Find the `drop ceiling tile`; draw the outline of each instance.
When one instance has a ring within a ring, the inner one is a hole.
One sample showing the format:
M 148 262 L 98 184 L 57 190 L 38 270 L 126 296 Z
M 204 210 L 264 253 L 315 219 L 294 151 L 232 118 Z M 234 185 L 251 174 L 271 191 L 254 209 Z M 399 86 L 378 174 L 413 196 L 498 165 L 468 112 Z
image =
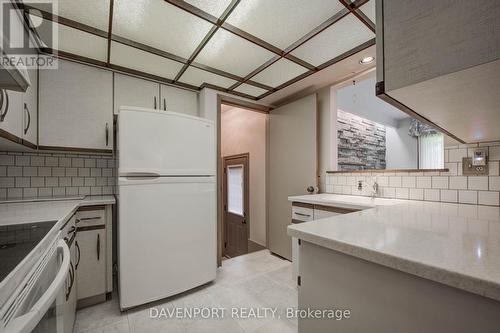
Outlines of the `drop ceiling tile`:
M 244 83 L 234 89 L 236 91 L 247 94 L 252 96 L 257 97 L 267 92 L 267 90 L 247 84 Z
M 59 25 L 58 34 L 58 46 L 59 50 L 102 61 L 107 61 L 107 39 L 97 36 L 75 29 L 63 25 Z
M 195 59 L 195 61 L 236 75 L 244 77 L 275 55 L 271 52 L 266 50 L 248 41 L 222 29 L 218 29 L 214 36 L 210 40 Z
M 374 23 L 376 23 L 376 17 L 375 0 L 371 0 L 369 1 L 360 7 L 360 10 Z
M 204 83 L 215 85 L 223 88 L 227 88 L 236 83 L 236 81 L 213 73 L 202 70 L 192 66 L 190 66 L 184 73 L 179 80 L 181 82 L 190 84 L 196 86 L 200 86 Z
M 282 49 L 286 48 L 345 7 L 339 1 L 327 0 L 242 0 L 227 19 L 227 23 L 233 25 Z
M 186 2 L 212 15 L 218 18 L 220 17 L 231 2 L 231 0 L 186 0 Z
M 333 25 L 308 41 L 292 52 L 293 55 L 310 63 L 317 66 L 346 52 L 375 37 L 375 34 L 370 30 L 358 19 L 351 13 Z
M 170 4 L 165 1 L 159 0 L 116 0 L 114 5 L 113 18 L 113 33 L 119 36 L 130 39 L 185 58 L 189 57 L 211 28 L 212 24 Z
M 252 76 L 252 80 L 269 86 L 276 87 L 290 80 L 307 71 L 307 69 L 297 64 L 284 58 L 282 58 L 264 70 L 253 77 Z
M 45 47 L 47 47 L 85 57 L 101 61 L 107 61 L 107 39 L 66 26 L 61 24 L 57 24 L 48 20 L 42 19 L 36 16 L 30 15 L 31 20 L 33 21 L 38 28 L 36 30 Z M 58 38 L 52 39 L 52 31 L 51 27 L 55 25 L 57 37 Z M 42 20 L 44 24 L 37 24 L 38 20 Z
M 110 5 L 109 0 L 59 0 L 59 1 L 52 1 L 53 13 L 59 16 L 88 25 L 101 30 L 108 31 L 109 21 L 109 11 Z M 47 11 L 47 2 L 42 2 L 38 3 L 34 2 L 30 2 L 29 5 L 42 10 Z
M 170 79 L 173 79 L 183 66 L 183 64 L 157 55 L 147 52 L 115 42 L 112 42 L 111 47 L 111 63 L 117 65 L 140 71 L 151 74 Z

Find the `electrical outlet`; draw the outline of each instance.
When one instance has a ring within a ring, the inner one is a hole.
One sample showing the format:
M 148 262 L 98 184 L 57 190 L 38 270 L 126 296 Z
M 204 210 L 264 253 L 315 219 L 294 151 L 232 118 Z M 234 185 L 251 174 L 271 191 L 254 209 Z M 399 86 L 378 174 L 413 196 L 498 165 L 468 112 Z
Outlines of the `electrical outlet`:
M 462 174 L 466 176 L 469 175 L 488 175 L 489 173 L 489 166 L 487 162 L 485 165 L 476 166 L 472 164 L 472 158 L 470 157 L 464 157 L 462 160 Z

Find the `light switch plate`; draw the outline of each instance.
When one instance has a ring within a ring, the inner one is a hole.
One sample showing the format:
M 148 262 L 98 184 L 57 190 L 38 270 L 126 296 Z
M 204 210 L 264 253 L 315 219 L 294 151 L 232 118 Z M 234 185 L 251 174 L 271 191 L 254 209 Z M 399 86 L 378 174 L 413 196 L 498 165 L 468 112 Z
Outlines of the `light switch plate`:
M 470 157 L 464 157 L 462 160 L 462 174 L 465 175 L 488 175 L 489 173 L 489 164 L 487 163 L 483 166 L 476 166 L 472 165 L 472 158 Z

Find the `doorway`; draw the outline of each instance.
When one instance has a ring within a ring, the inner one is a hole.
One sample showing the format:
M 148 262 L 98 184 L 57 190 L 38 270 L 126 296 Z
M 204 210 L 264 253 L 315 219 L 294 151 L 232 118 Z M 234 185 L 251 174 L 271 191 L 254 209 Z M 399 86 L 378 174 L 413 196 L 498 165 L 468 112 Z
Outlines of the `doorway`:
M 267 131 L 268 113 L 251 108 L 226 104 L 222 103 L 220 115 L 219 186 L 220 195 L 219 200 L 219 214 L 220 218 L 219 231 L 219 246 L 221 257 L 233 257 L 267 248 L 266 240 L 267 218 L 266 214 L 267 148 Z
M 224 210 L 223 214 L 224 228 L 224 242 L 223 255 L 226 257 L 234 257 L 248 253 L 249 225 L 250 225 L 249 206 L 249 153 L 223 157 L 223 204 Z

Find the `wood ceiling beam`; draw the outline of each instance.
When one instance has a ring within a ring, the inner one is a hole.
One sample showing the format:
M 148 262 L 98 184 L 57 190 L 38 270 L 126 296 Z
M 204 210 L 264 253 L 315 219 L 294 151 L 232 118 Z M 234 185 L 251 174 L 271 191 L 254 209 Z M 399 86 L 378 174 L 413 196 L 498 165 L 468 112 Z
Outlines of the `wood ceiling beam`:
M 191 55 L 187 62 L 184 65 L 176 76 L 174 81 L 178 81 L 190 65 L 215 34 L 220 27 L 236 7 L 239 4 L 240 0 L 232 0 L 231 2 L 222 14 L 220 18 L 218 19 L 217 24 L 213 26 L 200 43 Z
M 114 0 L 110 0 L 109 18 L 108 23 L 108 33 L 107 40 L 108 38 L 107 45 L 107 62 L 108 66 L 110 64 L 111 50 L 111 40 L 112 36 L 113 20 L 113 14 L 114 4 Z
M 226 22 L 221 23 L 218 19 L 211 15 L 198 8 L 193 6 L 185 1 L 179 0 L 163 0 L 177 7 L 209 22 L 216 25 L 219 24 L 221 28 L 232 33 L 237 36 L 280 56 L 284 56 L 285 54 L 285 52 L 279 48 L 273 45 Z M 309 69 L 314 68 L 314 66 L 302 60 L 290 55 L 286 55 L 285 57 L 290 60 L 300 65 Z
M 367 0 L 358 0 L 352 3 L 347 0 L 338 0 L 355 16 L 369 29 L 374 33 L 375 33 L 375 24 L 363 13 L 359 10 L 358 11 L 359 7 L 369 1 Z M 374 1 L 376 0 L 371 0 Z
M 286 82 L 275 88 L 275 92 L 276 91 L 283 89 L 307 77 L 341 61 L 372 46 L 375 45 L 375 38 L 370 40 L 332 59 L 318 66 L 316 71 L 309 71 L 302 74 Z M 270 91 L 261 95 L 257 97 L 257 101 L 272 94 L 273 92 Z
M 72 20 L 47 12 L 35 8 L 24 4 L 24 9 L 27 10 L 34 9 L 33 14 L 56 23 L 62 24 L 71 28 L 79 30 L 108 40 L 108 59 L 110 56 L 110 49 L 112 41 L 159 56 L 184 64 L 189 60 L 176 55 L 126 38 L 113 34 L 111 29 L 107 32 L 84 24 L 76 21 Z M 209 72 L 238 81 L 242 81 L 243 78 L 211 67 L 192 62 L 192 66 L 203 70 Z M 268 90 L 273 88 L 253 81 L 248 81 L 248 83 L 257 87 Z M 88 63 L 94 64 L 92 61 Z

